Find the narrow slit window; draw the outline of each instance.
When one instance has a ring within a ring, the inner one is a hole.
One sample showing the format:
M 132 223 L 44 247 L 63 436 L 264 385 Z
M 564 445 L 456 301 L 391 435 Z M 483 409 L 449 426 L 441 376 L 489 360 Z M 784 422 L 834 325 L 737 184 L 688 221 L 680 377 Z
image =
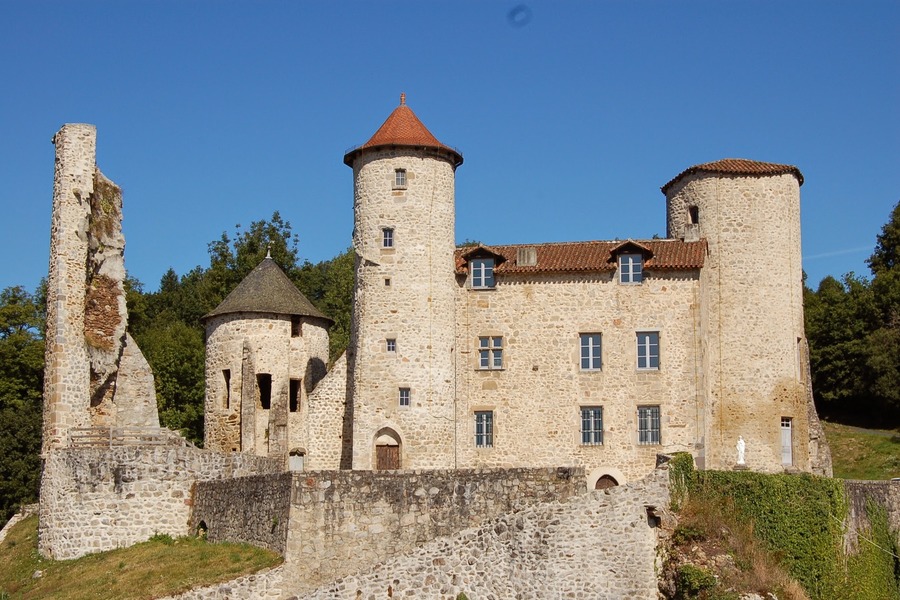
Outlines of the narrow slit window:
M 226 369 L 222 371 L 224 384 L 224 393 L 223 402 L 225 410 L 230 408 L 231 384 L 231 373 L 230 369 Z
M 261 374 L 257 374 L 257 383 L 259 398 L 259 407 L 264 410 L 269 410 L 271 406 L 271 398 L 272 378 L 271 374 L 259 373 Z
M 300 399 L 301 379 L 290 379 L 289 398 L 289 412 L 297 412 L 300 407 Z

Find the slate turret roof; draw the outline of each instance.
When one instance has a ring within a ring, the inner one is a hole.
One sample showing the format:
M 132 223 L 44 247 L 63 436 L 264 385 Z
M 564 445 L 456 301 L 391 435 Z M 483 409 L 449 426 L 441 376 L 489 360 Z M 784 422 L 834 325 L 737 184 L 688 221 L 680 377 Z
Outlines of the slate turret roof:
M 328 321 L 332 325 L 333 320 L 321 313 L 313 305 L 293 283 L 271 257 L 267 257 L 247 275 L 215 309 L 203 317 L 203 320 L 220 315 L 243 312 L 312 317 Z
M 376 148 L 389 147 L 429 148 L 437 150 L 451 158 L 455 167 L 463 163 L 462 155 L 456 150 L 438 141 L 405 103 L 405 94 L 401 94 L 400 104 L 391 114 L 371 138 L 365 143 L 347 152 L 344 158 L 345 165 L 351 166 L 356 157 L 364 151 Z
M 661 187 L 662 192 L 666 193 L 668 189 L 682 178 L 691 174 L 702 172 L 717 174 L 758 177 L 786 174 L 794 174 L 801 186 L 804 181 L 803 175 L 796 166 L 756 161 L 745 159 L 723 159 L 716 161 L 692 166 L 685 170 Z

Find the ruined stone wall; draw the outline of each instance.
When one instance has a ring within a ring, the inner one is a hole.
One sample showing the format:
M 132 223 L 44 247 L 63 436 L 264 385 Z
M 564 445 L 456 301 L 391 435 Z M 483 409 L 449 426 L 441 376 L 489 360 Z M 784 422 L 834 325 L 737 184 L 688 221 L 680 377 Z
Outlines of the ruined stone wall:
M 697 332 L 699 276 L 698 272 L 658 273 L 647 271 L 642 285 L 621 285 L 613 274 L 514 276 L 498 277 L 494 290 L 471 290 L 467 282 L 459 283 L 457 299 L 457 455 L 461 467 L 540 466 L 575 464 L 584 466 L 591 484 L 603 474 L 611 474 L 620 484 L 653 471 L 657 452 L 695 451 L 698 439 L 697 404 L 699 353 Z M 661 445 L 639 445 L 637 411 L 640 405 L 660 406 Z M 658 370 L 637 370 L 637 331 L 659 331 L 660 359 Z M 581 443 L 581 407 L 601 407 L 603 412 L 603 443 L 595 446 Z M 504 345 L 502 370 L 480 370 L 478 346 L 480 336 L 501 336 Z M 580 361 L 580 333 L 601 334 L 602 369 L 582 371 Z M 493 410 L 494 434 L 493 447 L 476 448 L 474 412 Z
M 354 249 L 357 254 L 353 312 L 354 328 L 351 339 L 349 363 L 353 412 L 353 469 L 375 469 L 376 440 L 382 436 L 393 438 L 400 446 L 401 468 L 447 468 L 453 466 L 453 409 L 454 297 L 454 166 L 448 159 L 431 157 L 425 150 L 395 149 L 362 153 L 354 162 Z M 394 187 L 395 169 L 406 169 L 407 185 L 403 188 Z M 399 388 L 410 389 L 410 406 L 399 406 Z M 393 228 L 393 247 L 385 248 L 383 242 L 384 228 Z M 396 340 L 396 351 L 387 352 L 386 340 Z
M 667 191 L 670 236 L 682 230 L 689 206 L 699 207 L 699 234 L 708 241 L 709 253 L 702 275 L 702 296 L 701 335 L 705 341 L 703 362 L 706 378 L 705 468 L 730 469 L 735 463 L 737 438 L 742 435 L 747 445 L 746 462 L 750 469 L 765 472 L 782 472 L 781 441 L 781 417 L 792 418 L 793 468 L 811 470 L 809 451 L 810 427 L 804 346 L 798 179 L 792 174 L 763 177 L 713 176 L 706 172 L 685 176 Z
M 293 593 L 300 593 L 390 558 L 406 553 L 439 536 L 448 536 L 515 509 L 541 502 L 561 501 L 584 492 L 582 469 L 543 469 L 379 472 L 341 471 L 294 474 L 291 502 L 290 526 L 287 541 L 285 574 L 292 579 L 288 583 Z
M 51 449 L 65 446 L 69 429 L 91 426 L 159 426 L 152 373 L 134 341 L 126 334 L 127 314 L 123 282 L 125 277 L 121 190 L 98 170 L 96 164 L 96 130 L 92 125 L 66 124 L 54 137 L 56 156 L 48 281 L 48 309 L 46 330 L 43 449 L 44 457 Z M 119 388 L 118 375 L 124 374 L 124 385 Z
M 247 476 L 233 479 L 197 482 L 195 487 L 190 522 L 190 532 L 198 532 L 200 525 L 204 523 L 207 537 L 211 542 L 225 541 L 246 543 L 284 554 L 288 525 L 292 478 L 289 473 Z
M 255 313 L 234 313 L 211 318 L 207 324 L 206 364 L 205 447 L 221 451 L 241 451 L 284 458 L 290 449 L 304 447 L 309 388 L 322 378 L 328 351 L 328 334 L 325 328 L 314 322 L 302 322 L 302 336 L 291 338 L 291 317 L 287 315 L 274 315 Z M 256 376 L 263 373 L 271 375 L 270 409 L 261 407 Z M 299 382 L 297 411 L 290 411 L 289 395 L 291 378 Z M 244 381 L 245 372 L 249 374 L 250 381 Z M 226 382 L 225 370 L 230 374 Z
M 89 553 L 123 547 L 146 540 L 156 532 L 175 536 L 188 534 L 192 486 L 196 481 L 281 472 L 281 462 L 245 454 L 224 454 L 201 450 L 191 447 L 157 446 L 153 447 L 65 448 L 52 450 L 45 461 L 40 502 L 39 550 L 44 555 L 58 560 L 73 558 Z
M 50 245 L 50 257 L 47 288 L 47 328 L 46 333 L 43 436 L 42 455 L 46 456 L 50 450 L 67 444 L 68 429 L 90 426 L 88 407 L 90 396 L 89 359 L 84 338 L 85 284 L 88 244 L 86 233 L 90 216 L 89 196 L 93 193 L 95 169 L 96 129 L 88 124 L 67 124 L 53 137 L 56 153 Z

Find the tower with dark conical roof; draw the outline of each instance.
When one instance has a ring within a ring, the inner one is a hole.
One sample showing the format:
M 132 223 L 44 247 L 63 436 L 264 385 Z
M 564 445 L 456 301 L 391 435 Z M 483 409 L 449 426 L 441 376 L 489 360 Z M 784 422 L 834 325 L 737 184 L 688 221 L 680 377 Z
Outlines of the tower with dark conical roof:
M 455 170 L 463 161 L 460 153 L 437 140 L 406 104 L 402 94 L 399 105 L 369 140 L 346 154 L 343 161 L 354 170 L 354 222 L 353 247 L 356 254 L 353 324 L 348 359 L 349 392 L 346 436 L 352 422 L 352 469 L 443 468 L 454 466 L 454 386 L 455 334 L 454 303 L 456 288 L 454 253 L 454 198 Z M 349 455 L 341 466 L 350 467 Z
M 272 258 L 267 256 L 216 308 L 204 317 L 206 332 L 205 448 L 223 451 L 242 451 L 265 456 L 287 457 L 288 453 L 303 455 L 308 444 L 306 439 L 307 395 L 325 374 L 329 345 L 328 329 L 332 321 L 316 309 L 290 280 Z

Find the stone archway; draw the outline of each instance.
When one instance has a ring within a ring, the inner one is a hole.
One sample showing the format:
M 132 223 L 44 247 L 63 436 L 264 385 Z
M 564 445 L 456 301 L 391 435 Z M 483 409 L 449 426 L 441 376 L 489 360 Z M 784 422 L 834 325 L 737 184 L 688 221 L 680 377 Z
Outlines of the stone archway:
M 294 449 L 290 451 L 288 461 L 290 471 L 304 471 L 305 465 L 306 453 L 304 449 Z
M 375 470 L 397 470 L 401 468 L 401 457 L 402 443 L 399 434 L 390 428 L 383 428 L 375 435 Z
M 613 467 L 599 467 L 590 471 L 586 478 L 586 486 L 588 490 L 604 490 L 628 483 L 624 474 L 620 469 Z

